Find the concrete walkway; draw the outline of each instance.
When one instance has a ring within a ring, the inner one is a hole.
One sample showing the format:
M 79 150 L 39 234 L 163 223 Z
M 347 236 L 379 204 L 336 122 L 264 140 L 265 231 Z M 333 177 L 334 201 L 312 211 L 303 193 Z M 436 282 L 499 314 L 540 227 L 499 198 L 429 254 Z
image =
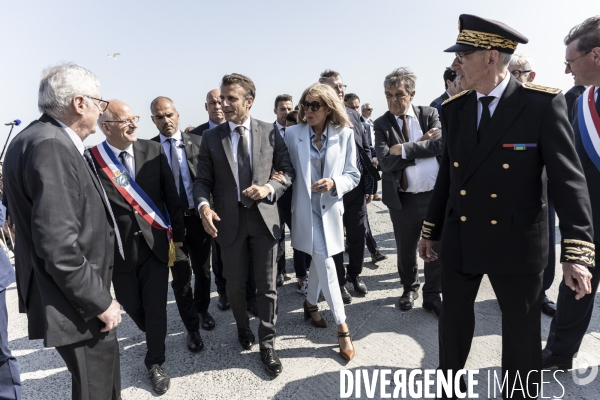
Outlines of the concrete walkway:
M 318 329 L 303 320 L 302 307 L 303 296 L 295 292 L 295 277 L 279 289 L 279 310 L 276 347 L 284 366 L 284 372 L 274 380 L 264 372 L 259 356 L 258 345 L 250 351 L 243 351 L 238 343 L 233 316 L 230 311 L 222 312 L 217 308 L 214 283 L 210 311 L 216 321 L 216 327 L 212 332 L 201 331 L 206 347 L 201 353 L 193 354 L 187 351 L 185 330 L 177 312 L 173 294 L 169 289 L 168 315 L 167 360 L 163 367 L 172 378 L 171 388 L 162 399 L 323 399 L 340 397 L 340 370 L 367 369 L 370 376 L 375 369 L 405 370 L 436 368 L 438 355 L 437 317 L 421 308 L 421 296 L 416 302 L 415 308 L 408 312 L 400 312 L 396 303 L 401 293 L 396 265 L 396 252 L 388 210 L 380 201 L 369 204 L 369 219 L 376 239 L 389 260 L 373 265 L 367 251 L 363 278 L 370 291 L 366 297 L 355 297 L 346 310 L 357 354 L 353 361 L 347 362 L 338 355 L 335 324 L 324 300 L 319 305 L 329 325 L 327 329 Z M 43 349 L 41 341 L 28 341 L 26 316 L 18 314 L 16 290 L 13 286 L 6 291 L 9 314 L 9 345 L 20 364 L 24 399 L 70 399 L 70 376 L 55 349 Z M 480 398 L 488 398 L 487 373 L 500 373 L 501 345 L 501 314 L 489 282 L 484 278 L 475 307 L 477 321 L 474 341 L 466 368 L 479 370 L 477 392 Z M 143 362 L 146 349 L 144 336 L 135 326 L 126 313 L 118 330 L 121 351 L 122 399 L 151 399 L 157 396 L 152 392 Z M 544 398 L 559 398 L 563 390 L 565 399 L 600 399 L 600 376 L 584 386 L 575 385 L 572 372 L 556 374 L 561 386 L 549 374 L 545 380 L 552 382 L 544 386 Z M 587 364 L 597 367 L 600 362 L 600 302 L 596 301 L 594 316 L 580 349 L 588 354 Z M 557 264 L 557 277 L 549 293 L 550 298 L 556 299 L 561 269 Z M 542 315 L 542 337 L 546 339 L 551 318 Z M 291 249 L 287 243 L 288 272 L 292 277 Z M 251 326 L 256 334 L 259 321 L 252 317 Z M 590 367 L 579 376 L 584 377 L 594 373 Z M 360 398 L 367 398 L 363 384 Z M 373 398 L 381 398 L 378 386 Z M 408 394 L 406 398 L 422 398 Z M 587 360 L 575 363 L 579 367 Z

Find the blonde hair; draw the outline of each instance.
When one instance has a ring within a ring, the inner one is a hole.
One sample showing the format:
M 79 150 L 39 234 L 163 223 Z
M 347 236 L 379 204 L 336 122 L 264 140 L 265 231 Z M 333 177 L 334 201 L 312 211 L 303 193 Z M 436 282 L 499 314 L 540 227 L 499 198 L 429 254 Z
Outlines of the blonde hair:
M 304 90 L 299 102 L 300 104 L 298 116 L 298 122 L 306 123 L 305 109 L 302 105 L 305 101 L 308 95 L 319 98 L 323 104 L 331 110 L 331 112 L 327 117 L 327 121 L 330 121 L 343 127 L 351 126 L 345 107 L 335 91 L 328 85 L 320 83 L 315 83 Z

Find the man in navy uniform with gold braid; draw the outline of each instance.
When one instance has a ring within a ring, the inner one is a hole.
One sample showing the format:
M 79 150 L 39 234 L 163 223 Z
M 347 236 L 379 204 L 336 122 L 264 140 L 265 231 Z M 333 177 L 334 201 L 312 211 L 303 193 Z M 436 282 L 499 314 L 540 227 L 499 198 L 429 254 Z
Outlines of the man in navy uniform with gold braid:
M 445 51 L 457 54 L 452 66 L 465 90 L 444 102 L 441 115 L 442 133 L 445 142 L 438 176 L 424 225 L 418 253 L 427 262 L 438 257 L 432 249 L 433 241 L 441 240 L 443 304 L 439 327 L 440 359 L 439 369 L 446 373 L 464 368 L 471 346 L 475 325 L 474 304 L 483 274 L 487 274 L 502 310 L 502 369 L 509 379 L 503 390 L 504 398 L 537 398 L 542 367 L 541 330 L 541 299 L 543 270 L 547 263 L 548 243 L 546 176 L 553 181 L 551 192 L 559 219 L 562 237 L 561 258 L 566 282 L 580 298 L 589 293 L 591 275 L 588 269 L 595 267 L 591 207 L 584 175 L 572 141 L 573 133 L 568 121 L 565 99 L 559 90 L 517 81 L 506 69 L 518 43 L 528 43 L 527 38 L 504 23 L 464 14 L 459 17 L 459 35 L 455 45 Z M 517 388 L 522 385 L 524 390 L 511 392 L 515 379 Z

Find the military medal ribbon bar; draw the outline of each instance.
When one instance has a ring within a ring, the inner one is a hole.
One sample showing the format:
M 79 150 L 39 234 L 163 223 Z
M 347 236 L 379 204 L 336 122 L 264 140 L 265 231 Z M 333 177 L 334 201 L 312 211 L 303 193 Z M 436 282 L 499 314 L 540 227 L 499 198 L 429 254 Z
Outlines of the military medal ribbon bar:
M 580 132 L 584 147 L 588 155 L 596 167 L 596 168 L 600 170 L 600 117 L 596 111 L 594 99 L 595 87 L 590 85 L 579 98 L 578 107 L 578 116 Z
M 522 143 L 518 144 L 514 143 L 516 144 L 503 144 L 503 148 L 513 148 L 513 150 L 527 150 L 527 148 L 533 148 L 537 147 L 537 143 Z

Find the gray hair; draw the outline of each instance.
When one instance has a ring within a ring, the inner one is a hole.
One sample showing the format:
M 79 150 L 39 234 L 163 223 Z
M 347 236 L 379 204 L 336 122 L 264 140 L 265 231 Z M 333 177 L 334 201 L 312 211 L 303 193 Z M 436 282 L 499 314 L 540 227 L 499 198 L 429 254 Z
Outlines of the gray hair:
M 341 76 L 338 72 L 330 69 L 326 69 L 321 73 L 319 78 L 318 83 L 326 83 L 327 79 L 331 77 L 334 77 Z
M 70 111 L 70 104 L 75 96 L 82 95 L 95 96 L 99 87 L 99 80 L 92 72 L 74 63 L 66 63 L 47 68 L 43 71 L 38 94 L 38 107 L 41 112 L 60 119 L 66 117 Z M 91 104 L 92 100 L 86 97 L 86 103 Z
M 394 70 L 389 74 L 385 77 L 384 84 L 384 88 L 388 89 L 402 85 L 408 94 L 412 94 L 415 90 L 416 82 L 417 77 L 411 70 L 405 67 L 401 67 Z
M 524 70 L 535 71 L 535 65 L 532 57 L 528 54 L 522 54 L 516 53 L 512 55 L 510 62 L 511 67 L 512 66 L 519 66 L 523 68 Z
M 510 63 L 513 56 L 512 54 L 501 52 L 499 52 L 498 60 L 503 67 L 508 67 Z

